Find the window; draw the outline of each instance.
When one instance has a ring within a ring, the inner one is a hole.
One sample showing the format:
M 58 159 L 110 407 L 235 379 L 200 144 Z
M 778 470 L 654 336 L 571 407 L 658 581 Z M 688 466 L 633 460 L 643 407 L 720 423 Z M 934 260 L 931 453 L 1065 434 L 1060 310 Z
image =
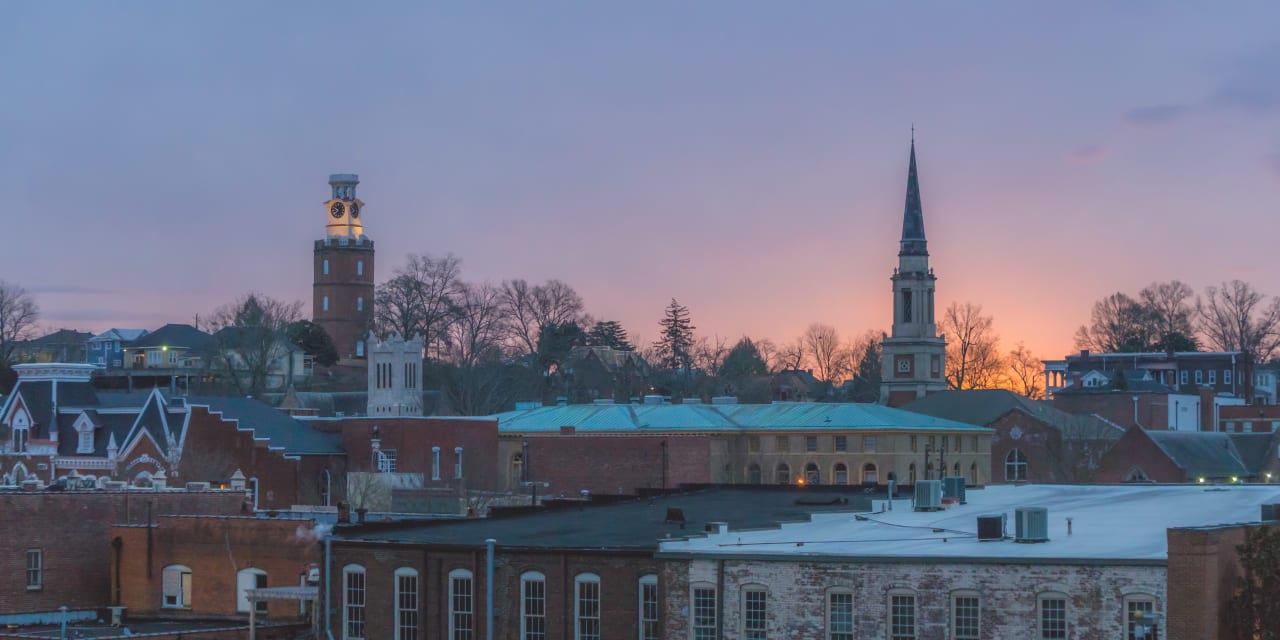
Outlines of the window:
M 876 440 L 876 436 L 863 436 L 863 452 L 875 452 L 877 443 Z
M 578 575 L 575 579 L 575 640 L 600 640 L 601 634 L 601 610 L 600 579 L 598 575 L 589 573 Z
M 913 453 L 918 451 L 918 440 L 917 436 L 913 435 L 909 439 L 910 449 Z
M 1185 369 L 1179 372 L 1179 376 L 1180 384 L 1184 385 L 1188 384 L 1188 373 Z
M 12 449 L 14 453 L 21 453 L 26 451 L 26 446 L 29 435 L 29 419 L 25 410 L 19 409 L 14 414 L 10 425 L 13 432 L 12 439 L 13 444 Z
M 958 640 L 977 640 L 979 636 L 979 626 L 980 612 L 979 595 L 971 593 L 962 593 L 952 597 L 952 619 L 953 639 Z
M 908 471 L 908 484 L 913 485 L 916 483 L 917 477 L 917 472 L 915 463 L 910 463 Z
M 852 593 L 841 591 L 828 593 L 827 620 L 828 640 L 854 640 L 854 616 L 853 597 Z
M 790 451 L 790 442 L 788 436 L 777 436 L 775 441 L 777 450 L 781 452 L 785 452 Z
M 1216 385 L 1216 370 L 1208 370 L 1208 384 L 1212 385 Z
M 358 340 L 356 343 L 356 357 L 364 357 L 365 353 L 365 345 L 363 340 Z
M 814 452 L 818 451 L 818 438 L 815 436 L 805 436 L 805 448 L 806 452 Z
M 956 453 L 963 453 L 963 437 L 957 435 L 955 442 L 956 449 L 955 450 Z
M 747 477 L 747 482 L 750 484 L 762 484 L 762 473 L 759 464 L 755 463 L 751 463 L 748 468 Z
M 963 477 L 961 474 L 961 467 L 959 462 L 955 462 L 953 466 L 953 477 Z
M 716 636 L 717 618 L 716 589 L 710 586 L 700 586 L 694 585 L 692 591 L 692 622 L 693 640 L 715 640 Z
M 744 591 L 742 616 L 743 620 L 743 640 L 767 640 L 767 592 L 760 588 L 748 588 Z
M 77 454 L 89 454 L 93 453 L 94 447 L 93 441 L 94 437 L 94 430 L 92 425 L 85 425 L 78 434 L 78 439 Z
M 1040 600 L 1039 623 L 1039 637 L 1043 640 L 1057 640 L 1067 638 L 1066 609 L 1066 598 L 1054 596 L 1042 596 Z
M 545 576 L 537 572 L 527 572 L 521 575 L 521 640 L 546 640 L 546 589 Z
M 395 609 L 396 629 L 395 640 L 418 640 L 418 574 L 416 570 L 409 568 L 400 568 L 395 571 L 396 590 L 395 597 Z
M 1228 385 L 1232 384 L 1232 369 L 1224 369 L 1222 379 L 1223 377 L 1223 384 Z
M 848 484 L 848 471 L 847 466 L 843 463 L 837 463 L 834 467 L 834 483 L 838 485 Z
M 779 463 L 776 468 L 776 480 L 777 484 L 790 484 L 790 477 L 789 466 L 785 463 Z
M 806 465 L 804 478 L 806 484 L 817 485 L 821 483 L 820 472 L 817 464 L 811 462 Z
M 363 260 L 358 260 L 357 263 L 357 275 L 363 275 Z
M 756 453 L 760 451 L 760 441 L 759 436 L 748 436 L 748 451 L 751 453 Z
M 364 309 L 363 297 L 358 295 L 357 300 L 357 311 L 361 313 Z
M 912 295 L 911 289 L 902 289 L 902 305 L 903 309 L 902 322 L 913 322 Z
M 380 473 L 395 473 L 397 462 L 397 451 L 394 449 L 379 449 L 377 457 L 377 468 Z
M 248 613 L 251 607 L 251 603 L 246 592 L 247 590 L 264 588 L 268 587 L 267 574 L 264 570 L 251 568 L 240 570 L 237 574 L 237 612 Z M 264 600 L 252 602 L 255 613 L 266 614 L 268 610 L 268 602 Z
M 323 275 L 330 275 L 330 265 L 328 259 L 323 259 L 322 269 Z
M 1201 385 L 1203 382 L 1203 370 L 1195 370 L 1195 381 L 1196 385 Z
M 847 436 L 835 436 L 834 441 L 834 450 L 838 452 L 844 452 L 848 450 L 847 443 Z
M 432 447 L 432 480 L 441 480 L 440 471 L 440 447 Z
M 941 450 L 944 452 L 948 451 L 949 445 L 949 436 L 943 435 L 941 438 Z
M 639 640 L 655 640 L 659 637 L 658 596 L 657 575 L 647 575 L 640 578 L 639 585 Z
M 979 451 L 978 442 L 978 436 L 971 436 L 971 450 L 976 452 Z
M 1025 456 L 1019 449 L 1016 448 L 1009 451 L 1005 459 L 1005 477 L 1006 481 L 1015 482 L 1027 480 L 1027 464 Z
M 39 590 L 42 588 L 43 568 L 41 549 L 27 549 L 26 554 L 26 589 L 30 591 Z
M 868 462 L 863 466 L 863 484 L 878 484 L 878 476 L 876 464 Z
M 905 593 L 896 593 L 890 595 L 890 609 L 889 614 L 890 640 L 915 640 L 916 636 L 915 611 L 915 595 Z
M 456 456 L 455 471 L 454 478 L 459 479 L 463 478 L 463 447 L 455 447 L 454 451 Z
M 163 602 L 163 608 L 190 608 L 191 604 L 192 582 L 191 570 L 187 567 L 179 565 L 172 565 L 164 568 L 162 576 Z
M 322 296 L 322 311 L 329 311 L 329 296 Z
M 1154 618 L 1155 608 L 1154 600 L 1144 596 L 1125 597 L 1126 631 L 1126 640 L 1157 640 L 1159 629 Z
M 449 640 L 473 640 L 474 622 L 474 600 L 472 591 L 473 585 L 472 575 L 470 571 L 462 569 L 457 569 L 449 572 Z
M 364 567 L 358 565 L 347 565 L 343 570 L 343 640 L 364 640 L 366 636 L 365 621 L 366 576 Z

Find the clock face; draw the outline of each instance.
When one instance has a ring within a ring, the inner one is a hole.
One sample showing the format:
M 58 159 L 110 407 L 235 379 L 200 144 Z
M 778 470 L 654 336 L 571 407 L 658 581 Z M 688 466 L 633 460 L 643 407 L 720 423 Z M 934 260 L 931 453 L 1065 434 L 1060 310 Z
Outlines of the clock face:
M 359 205 L 355 203 L 352 203 L 349 208 L 350 210 L 350 215 L 353 219 L 357 219 L 359 216 Z
M 902 358 L 897 360 L 897 370 L 900 372 L 910 372 L 911 368 L 911 363 L 910 359 L 906 358 Z
M 344 210 L 343 204 L 339 202 L 335 202 L 331 205 L 330 212 L 333 218 L 341 218 L 343 214 Z

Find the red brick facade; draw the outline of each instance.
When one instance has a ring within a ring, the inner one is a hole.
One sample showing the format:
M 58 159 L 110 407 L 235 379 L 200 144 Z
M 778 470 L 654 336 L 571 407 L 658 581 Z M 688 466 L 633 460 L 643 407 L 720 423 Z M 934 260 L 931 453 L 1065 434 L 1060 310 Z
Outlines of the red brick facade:
M 1172 640 L 1211 640 L 1231 637 L 1228 625 L 1228 604 L 1234 589 L 1234 582 L 1240 571 L 1236 546 L 1243 544 L 1246 532 L 1252 525 L 1189 529 L 1169 529 L 1168 534 L 1168 600 L 1167 639 Z
M 381 418 L 364 417 L 312 422 L 320 429 L 332 430 L 336 423 L 342 434 L 342 445 L 346 452 L 349 469 L 354 472 L 379 471 L 373 459 L 374 429 L 378 429 L 378 449 L 396 452 L 396 472 L 422 474 L 427 487 L 449 484 L 455 480 L 456 448 L 462 448 L 463 478 L 467 489 L 492 490 L 497 488 L 498 429 L 496 420 L 437 417 L 411 417 Z M 440 451 L 439 481 L 433 481 L 433 450 L 437 446 Z
M 374 242 L 367 239 L 347 239 L 328 238 L 315 241 L 313 272 L 313 321 L 323 327 L 333 340 L 340 359 L 346 360 L 358 357 L 357 342 L 363 340 L 367 331 L 372 328 L 374 301 Z
M 538 489 L 553 494 L 576 495 L 583 489 L 595 494 L 629 493 L 641 488 L 672 488 L 684 483 L 733 482 L 730 478 L 713 476 L 713 449 L 728 449 L 728 438 L 703 434 L 693 435 L 644 436 L 579 434 L 567 430 L 564 434 L 527 436 L 520 439 L 504 438 L 500 448 L 501 482 L 506 489 L 519 490 L 521 474 L 532 482 L 549 483 L 549 487 Z M 527 453 L 527 467 L 522 470 L 516 460 Z M 529 443 L 527 452 L 523 450 L 523 442 Z
M 1102 460 L 1096 475 L 1096 481 L 1102 483 L 1117 483 L 1129 481 L 1131 474 L 1138 468 L 1146 478 L 1156 483 L 1178 483 L 1194 481 L 1186 470 L 1176 465 L 1169 457 L 1141 428 L 1133 427 L 1126 431 Z

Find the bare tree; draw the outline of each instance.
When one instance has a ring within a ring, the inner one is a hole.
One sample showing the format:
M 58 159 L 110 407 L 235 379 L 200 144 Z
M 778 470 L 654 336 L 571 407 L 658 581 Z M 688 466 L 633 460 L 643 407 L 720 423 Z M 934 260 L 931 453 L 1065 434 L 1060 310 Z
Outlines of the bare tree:
M 430 357 L 432 344 L 436 347 L 437 357 L 442 352 L 442 344 L 452 318 L 456 300 L 462 289 L 460 259 L 450 254 L 439 259 L 427 254 L 409 256 L 405 266 L 395 272 L 392 278 L 377 287 L 375 308 L 378 333 L 384 336 L 394 332 L 406 338 L 421 335 L 428 347 L 426 356 Z
M 1244 371 L 1242 378 L 1247 402 L 1252 402 L 1255 364 L 1270 360 L 1280 346 L 1280 299 L 1272 298 L 1268 301 L 1265 296 L 1243 281 L 1234 280 L 1218 286 L 1206 287 L 1204 296 L 1196 301 L 1197 325 L 1205 341 L 1221 351 L 1237 351 L 1242 354 Z
M 12 364 L 13 354 L 17 343 L 31 338 L 39 315 L 39 309 L 32 296 L 24 288 L 0 279 L 0 365 Z
M 798 339 L 782 346 L 775 352 L 777 367 L 776 371 L 797 370 L 801 368 L 804 364 L 806 359 L 806 351 L 803 339 Z
M 1192 325 L 1194 310 L 1192 302 L 1194 294 L 1190 286 L 1180 281 L 1174 280 L 1166 282 L 1153 282 L 1139 292 L 1139 298 L 1147 313 L 1147 320 L 1150 324 L 1154 340 L 1151 347 L 1164 351 L 1195 351 L 1197 346 Z
M 981 305 L 970 303 L 960 304 L 954 301 L 944 312 L 942 327 L 947 339 L 946 376 L 949 388 L 958 390 L 971 389 L 987 389 L 999 387 L 1003 370 L 1003 363 L 998 350 L 998 337 L 994 332 L 992 316 L 983 315 Z
M 500 298 L 508 324 L 508 334 L 526 354 L 536 354 L 538 338 L 542 327 L 552 324 L 559 325 L 582 319 L 583 301 L 573 288 L 559 280 L 549 280 L 544 284 L 531 286 L 523 279 L 504 281 L 500 288 Z
M 800 339 L 806 359 L 814 365 L 817 379 L 835 384 L 840 381 L 848 372 L 848 351 L 841 342 L 837 330 L 829 325 L 814 323 L 808 327 Z
M 454 308 L 454 317 L 449 329 L 449 349 L 451 360 L 460 366 L 473 366 L 482 361 L 499 359 L 507 325 L 499 288 L 487 283 L 477 284 L 463 283 L 460 288 Z
M 851 376 L 852 383 L 848 391 L 849 399 L 855 402 L 878 402 L 882 377 L 882 352 L 883 334 L 874 330 L 869 330 L 854 340 L 850 348 L 850 359 L 852 363 Z
M 255 396 L 267 390 L 272 376 L 289 377 L 290 357 L 288 335 L 288 327 L 300 317 L 301 302 L 285 302 L 256 293 L 249 293 L 214 311 L 208 324 L 213 331 L 213 345 L 207 363 L 209 369 L 224 379 L 236 394 Z
M 696 339 L 692 349 L 694 366 L 712 376 L 718 376 L 730 349 L 726 340 L 717 336 L 711 338 L 701 336 Z
M 1083 326 L 1078 329 L 1076 335 L 1076 347 L 1099 352 L 1139 352 L 1149 350 L 1155 341 L 1149 312 L 1143 305 L 1124 293 L 1117 292 L 1095 303 L 1091 315 L 1091 324 L 1087 327 Z
M 1055 424 L 1056 429 L 1043 435 L 1046 454 L 1051 466 L 1055 482 L 1088 483 L 1093 482 L 1102 459 L 1124 433 L 1124 429 L 1096 415 L 1063 415 Z
M 1042 362 L 1028 350 L 1024 343 L 1019 342 L 1014 350 L 1010 352 L 1007 359 L 1009 383 L 1014 391 L 1034 400 L 1044 399 L 1044 390 L 1043 383 L 1044 367 Z

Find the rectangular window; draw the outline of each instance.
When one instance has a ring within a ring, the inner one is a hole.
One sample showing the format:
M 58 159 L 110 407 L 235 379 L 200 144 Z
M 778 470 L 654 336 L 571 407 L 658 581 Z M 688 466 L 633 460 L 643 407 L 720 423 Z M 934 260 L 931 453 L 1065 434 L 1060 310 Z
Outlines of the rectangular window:
M 949 436 L 945 435 L 941 437 L 941 450 L 945 452 L 949 450 Z
M 744 592 L 743 611 L 743 636 L 745 640 L 767 640 L 767 595 L 765 591 L 757 589 L 750 589 Z
M 91 425 L 78 433 L 78 439 L 77 454 L 93 454 L 94 446 L 93 442 L 94 438 L 94 431 Z
M 1154 640 L 1158 637 L 1156 630 L 1151 628 L 1154 611 L 1154 602 L 1147 600 L 1129 600 L 1126 605 L 1126 614 L 1127 640 Z
M 322 296 L 322 307 L 323 311 L 329 311 L 329 300 L 328 296 Z
M 1243 421 L 1243 433 L 1252 433 L 1252 421 Z
M 909 439 L 910 450 L 913 452 L 918 452 L 918 436 L 912 435 Z
M 903 594 L 905 595 L 892 595 L 890 605 L 890 640 L 915 640 L 916 636 L 915 613 L 915 595 Z
M 640 579 L 639 626 L 639 640 L 655 640 L 659 637 L 658 596 L 657 576 L 645 576 Z
M 432 480 L 441 480 L 440 471 L 440 447 L 432 447 Z
M 1223 369 L 1223 384 L 1228 385 L 1232 384 L 1232 369 Z
M 397 466 L 397 451 L 394 449 L 379 449 L 377 463 L 379 473 L 395 473 Z
M 1208 384 L 1213 385 L 1217 384 L 1216 377 L 1216 370 L 1208 370 Z
M 359 312 L 364 310 L 363 297 L 358 295 L 357 300 L 357 311 Z
M 544 580 L 540 578 L 534 578 L 522 579 L 521 622 L 521 640 L 546 640 L 546 585 Z
M 1184 385 L 1188 384 L 1188 373 L 1185 369 L 1179 372 L 1179 376 L 1180 384 Z
M 345 640 L 362 640 L 366 638 L 365 617 L 365 574 L 363 570 L 349 571 L 345 573 L 344 606 L 345 615 L 344 636 Z
M 1195 370 L 1195 383 L 1198 385 L 1203 384 L 1203 370 Z
M 455 473 L 454 478 L 459 479 L 463 478 L 463 449 L 460 447 L 456 447 L 454 451 L 456 456 Z
M 474 602 L 472 592 L 472 580 L 469 574 L 451 576 L 450 583 L 450 640 L 473 640 L 474 618 Z
M 323 262 L 323 270 L 322 268 L 323 275 L 329 275 L 330 271 L 329 259 L 324 259 Z
M 962 447 L 963 437 L 958 435 L 956 438 L 955 445 L 956 449 L 955 450 L 956 453 L 963 453 L 963 445 Z
M 13 434 L 13 451 L 16 453 L 24 453 L 27 449 L 27 444 L 29 433 L 28 429 L 14 429 Z
M 805 436 L 805 448 L 807 452 L 814 452 L 818 451 L 818 438 L 815 436 Z
M 848 450 L 847 441 L 847 436 L 834 436 L 834 450 L 838 452 L 844 452 Z
M 358 259 L 357 264 L 357 275 L 363 275 L 363 261 Z
M 26 552 L 26 586 L 27 590 L 41 590 L 43 582 L 42 577 L 43 568 L 42 561 L 42 549 L 28 549 Z
M 781 452 L 785 452 L 790 451 L 790 442 L 788 436 L 776 436 L 776 449 Z
M 579 579 L 576 584 L 575 621 L 575 640 L 600 640 L 601 636 L 600 586 L 599 579 Z
M 876 440 L 876 436 L 863 436 L 863 452 L 875 452 L 877 444 Z
M 952 622 L 955 640 L 977 640 L 979 636 L 979 598 L 975 595 L 956 596 L 953 600 Z
M 1045 598 L 1040 600 L 1040 639 L 1045 640 L 1058 640 L 1067 638 L 1066 611 L 1066 599 L 1054 598 Z
M 829 593 L 828 600 L 827 626 L 828 630 L 828 640 L 854 640 L 854 618 L 853 597 L 852 593 L 839 592 Z
M 398 571 L 396 577 L 396 640 L 418 640 L 418 577 L 416 573 Z
M 692 618 L 693 640 L 716 640 L 717 613 L 716 602 L 716 592 L 714 588 L 708 587 L 695 587 L 692 592 Z
M 192 575 L 188 568 L 180 566 L 173 566 L 164 568 L 162 576 L 163 608 L 189 608 L 191 603 L 192 581 Z
M 759 436 L 748 436 L 748 451 L 751 453 L 756 453 L 760 451 L 760 441 Z

